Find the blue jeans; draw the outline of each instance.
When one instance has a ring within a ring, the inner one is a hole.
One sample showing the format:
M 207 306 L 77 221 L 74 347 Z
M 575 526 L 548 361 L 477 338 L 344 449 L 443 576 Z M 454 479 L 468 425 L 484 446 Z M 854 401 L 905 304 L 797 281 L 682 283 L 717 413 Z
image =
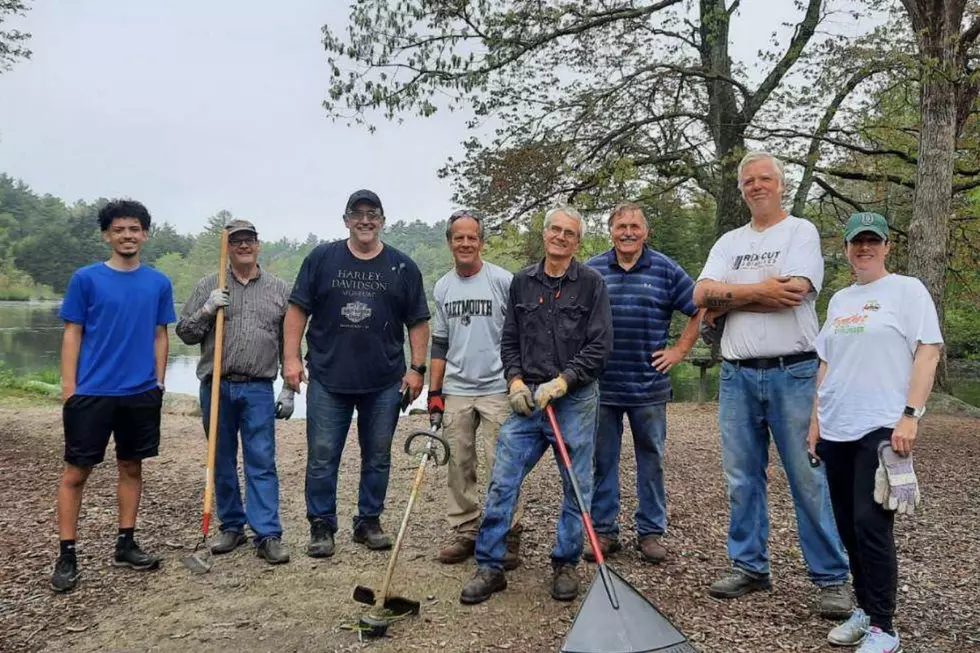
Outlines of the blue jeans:
M 399 413 L 401 381 L 381 391 L 365 394 L 345 394 L 329 392 L 316 380 L 311 379 L 308 386 L 307 405 L 307 437 L 308 451 L 305 494 L 308 520 L 325 519 L 331 532 L 338 530 L 336 499 L 339 465 L 355 407 L 358 413 L 357 432 L 361 455 L 361 466 L 358 501 L 358 514 L 352 519 L 355 527 L 362 521 L 379 521 L 383 510 L 389 479 L 392 440 Z
M 846 583 L 849 569 L 848 560 L 836 528 L 824 468 L 810 468 L 807 452 L 807 436 L 815 390 L 818 361 L 814 359 L 778 368 L 752 369 L 724 361 L 720 372 L 719 409 L 723 465 L 728 484 L 731 510 L 728 544 L 728 550 L 734 566 L 753 577 L 769 576 L 767 489 L 770 433 L 783 464 L 795 508 L 800 544 L 812 581 L 821 587 Z
M 223 531 L 243 532 L 246 522 L 254 533 L 256 545 L 268 537 L 281 538 L 282 532 L 279 516 L 279 483 L 276 469 L 275 450 L 275 400 L 272 381 L 257 381 L 242 383 L 220 381 L 217 453 L 214 472 L 217 513 Z M 211 399 L 211 382 L 200 385 L 200 396 L 205 433 L 209 430 Z M 237 469 L 239 432 L 241 437 L 246 487 L 246 499 L 243 507 Z
M 529 417 L 515 412 L 506 420 L 499 432 L 495 459 L 481 525 L 476 543 L 475 556 L 479 567 L 501 570 L 506 547 L 506 537 L 511 525 L 521 483 L 555 439 L 546 412 L 536 409 Z M 586 506 L 590 505 L 595 434 L 597 426 L 598 399 L 597 384 L 594 382 L 573 391 L 552 403 Z M 576 501 L 569 477 L 556 449 L 555 454 L 562 481 L 564 497 L 557 526 L 556 541 L 551 557 L 555 564 L 577 564 L 582 554 L 584 530 L 580 509 Z
M 625 407 L 600 405 L 598 427 L 595 449 L 595 487 L 591 507 L 596 533 L 616 539 L 619 535 L 620 488 L 619 473 L 624 413 L 629 420 L 635 449 L 638 505 L 635 515 L 636 530 L 640 537 L 663 534 L 666 528 L 666 492 L 664 484 L 663 462 L 666 436 L 666 404 Z

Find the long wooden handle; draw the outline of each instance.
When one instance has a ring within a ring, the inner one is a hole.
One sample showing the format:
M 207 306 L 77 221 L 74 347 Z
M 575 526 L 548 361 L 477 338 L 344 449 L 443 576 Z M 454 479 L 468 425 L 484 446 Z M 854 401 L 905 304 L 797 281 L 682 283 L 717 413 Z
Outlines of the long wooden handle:
M 214 472 L 216 456 L 218 435 L 218 426 L 224 331 L 225 308 L 219 308 L 216 316 L 215 329 L 215 342 L 213 360 L 213 370 L 211 380 L 211 394 L 208 436 L 208 450 L 207 473 L 204 501 L 202 527 L 203 535 L 207 537 L 209 526 L 214 484 Z M 220 249 L 218 279 L 218 288 L 225 289 L 227 276 L 228 240 L 228 231 L 222 228 Z

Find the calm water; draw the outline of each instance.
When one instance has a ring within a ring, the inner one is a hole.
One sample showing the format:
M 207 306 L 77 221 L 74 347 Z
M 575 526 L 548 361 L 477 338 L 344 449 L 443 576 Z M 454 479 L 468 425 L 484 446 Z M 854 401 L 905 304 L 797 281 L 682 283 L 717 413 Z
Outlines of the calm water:
M 0 364 L 20 374 L 59 368 L 62 325 L 57 315 L 59 304 L 50 302 L 44 303 L 0 302 Z M 194 371 L 199 357 L 197 346 L 186 346 L 171 334 L 170 353 L 166 381 L 168 392 L 185 393 L 197 396 L 199 384 Z M 671 372 L 676 401 L 696 401 L 698 389 L 698 369 L 684 363 Z M 955 388 L 956 396 L 980 407 L 980 379 L 958 381 Z M 708 370 L 708 400 L 717 399 L 717 367 Z M 295 418 L 305 417 L 305 394 L 297 395 Z M 424 392 L 411 408 L 425 408 L 425 396 Z M 281 388 L 282 380 L 275 383 L 276 393 Z

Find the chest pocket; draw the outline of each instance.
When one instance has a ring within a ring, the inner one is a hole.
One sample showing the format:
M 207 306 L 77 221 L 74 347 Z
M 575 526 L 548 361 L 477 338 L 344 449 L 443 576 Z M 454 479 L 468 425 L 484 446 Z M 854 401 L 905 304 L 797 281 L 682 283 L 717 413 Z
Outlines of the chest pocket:
M 558 335 L 562 340 L 578 342 L 584 340 L 587 331 L 588 321 L 588 310 L 585 306 L 576 304 L 565 306 L 558 307 Z
M 516 318 L 522 336 L 533 336 L 541 332 L 542 328 L 541 322 L 541 304 L 533 302 L 515 304 Z

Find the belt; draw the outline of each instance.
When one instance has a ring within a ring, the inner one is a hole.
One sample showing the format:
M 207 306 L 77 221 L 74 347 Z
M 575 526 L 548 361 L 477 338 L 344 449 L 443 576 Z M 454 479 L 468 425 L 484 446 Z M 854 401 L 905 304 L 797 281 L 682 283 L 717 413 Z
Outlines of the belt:
M 730 359 L 724 360 L 734 365 L 754 369 L 765 369 L 778 368 L 810 360 L 815 360 L 817 357 L 817 353 L 812 351 L 784 356 L 763 358 L 756 358 L 736 360 Z
M 261 377 L 251 377 L 251 376 L 233 373 L 223 374 L 221 380 L 236 383 L 260 382 L 273 381 L 275 380 L 273 378 Z

